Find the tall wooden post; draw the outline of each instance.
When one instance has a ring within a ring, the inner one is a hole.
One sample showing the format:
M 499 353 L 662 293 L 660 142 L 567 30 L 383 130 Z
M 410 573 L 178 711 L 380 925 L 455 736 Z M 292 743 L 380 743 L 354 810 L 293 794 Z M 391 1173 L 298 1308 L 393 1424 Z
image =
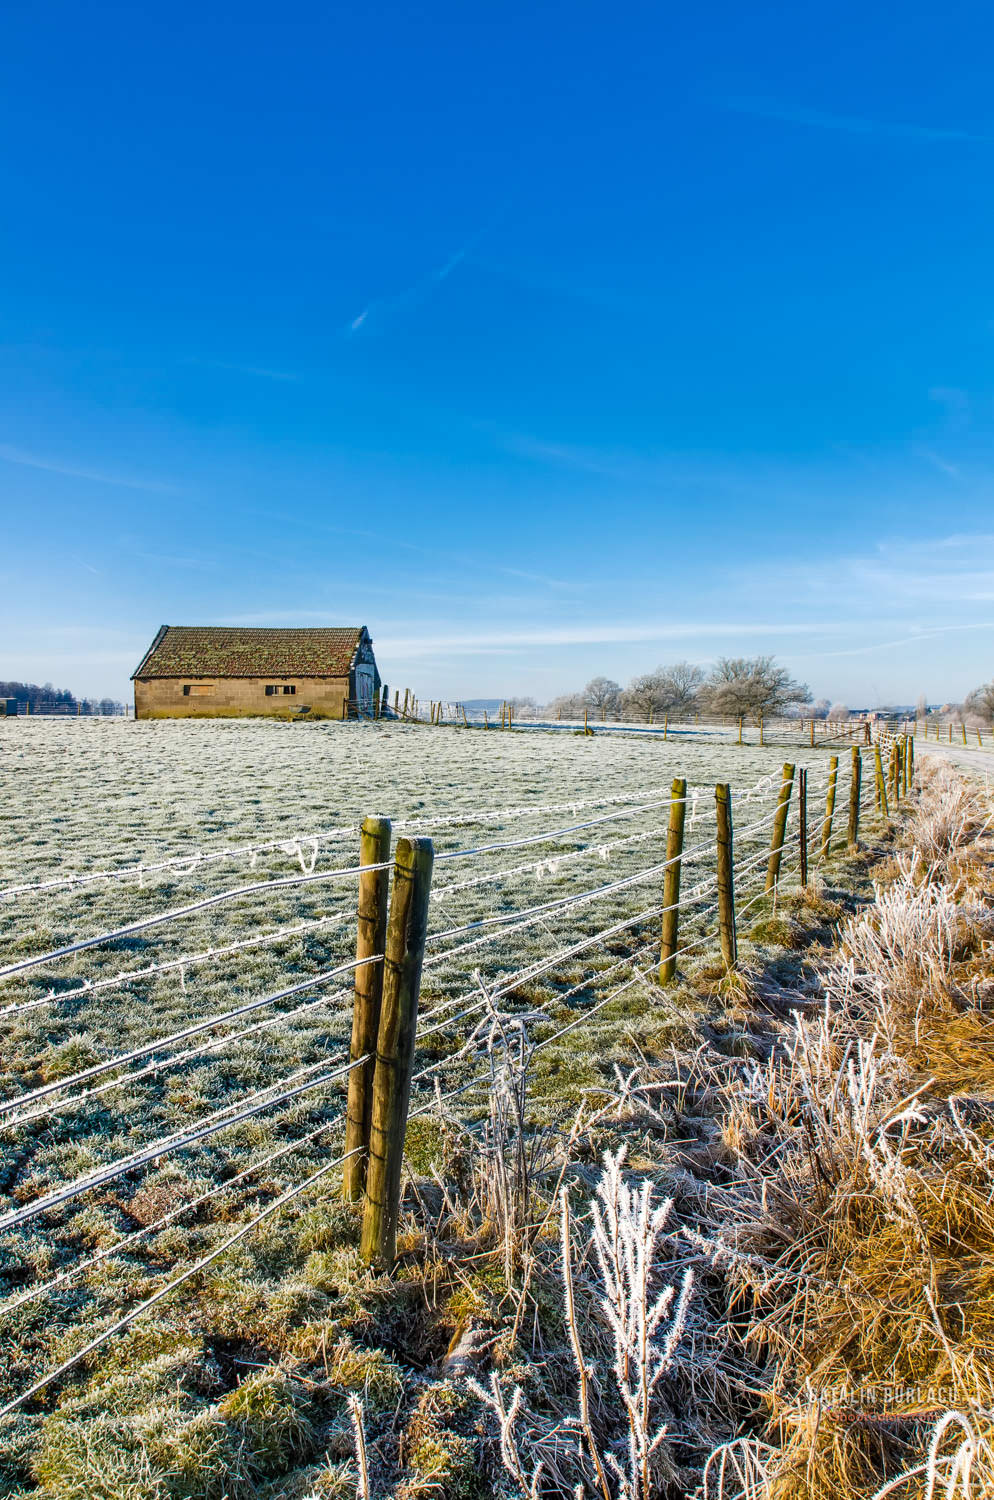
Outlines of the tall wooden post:
M 795 771 L 794 764 L 784 764 L 781 787 L 773 825 L 765 888 L 767 892 L 774 890 L 778 882 L 789 807 Z
M 807 770 L 803 768 L 799 772 L 799 797 L 798 801 L 799 821 L 799 841 L 800 875 L 801 886 L 807 887 L 808 881 L 807 817 Z
M 729 784 L 718 784 L 715 789 L 716 811 L 717 886 L 720 942 L 726 970 L 731 970 L 737 961 L 737 944 L 734 897 L 733 850 L 733 830 L 731 796 Z
M 390 1264 L 395 1259 L 403 1155 L 410 1098 L 420 986 L 426 936 L 433 857 L 433 842 L 427 838 L 402 839 L 397 844 L 394 879 L 386 937 L 382 1001 L 376 1050 L 365 1208 L 360 1250 L 364 1261 Z
M 362 1153 L 348 1156 L 344 1166 L 343 1192 L 347 1200 L 359 1201 L 365 1187 L 369 1144 L 375 1055 L 380 1016 L 383 980 L 383 963 L 366 963 L 356 969 L 350 1060 L 354 1063 L 364 1056 L 369 1060 L 349 1072 L 346 1132 L 346 1151 Z M 383 954 L 387 927 L 389 869 L 371 869 L 359 877 L 356 958 L 361 961 Z M 364 867 L 381 865 L 390 859 L 391 823 L 385 817 L 367 817 L 361 826 L 360 863 Z
M 815 721 L 813 717 L 810 721 L 810 733 L 809 742 L 811 747 L 813 748 L 815 744 Z
M 879 741 L 875 747 L 875 765 L 877 800 L 877 804 L 884 816 L 888 816 L 889 810 L 881 751 Z
M 681 874 L 681 858 L 683 849 L 686 809 L 686 779 L 676 777 L 672 783 L 664 878 L 660 968 L 659 983 L 664 986 L 672 981 L 676 973 L 675 955 L 678 949 L 679 906 Z
M 663 737 L 665 742 L 668 738 L 668 715 L 664 715 L 664 733 Z
M 759 743 L 761 747 L 765 745 L 764 732 L 764 722 L 763 717 L 760 713 L 759 720 Z
M 852 751 L 851 775 L 848 826 L 848 844 L 850 848 L 856 848 L 858 844 L 859 820 L 861 788 L 861 754 L 858 746 L 854 745 Z
M 822 861 L 826 860 L 830 851 L 832 828 L 836 798 L 838 771 L 838 756 L 832 755 L 829 762 L 829 780 L 826 801 L 826 812 L 822 828 L 821 849 L 820 856 Z
M 743 742 L 743 721 L 742 717 L 739 717 L 738 722 L 738 745 L 741 746 Z

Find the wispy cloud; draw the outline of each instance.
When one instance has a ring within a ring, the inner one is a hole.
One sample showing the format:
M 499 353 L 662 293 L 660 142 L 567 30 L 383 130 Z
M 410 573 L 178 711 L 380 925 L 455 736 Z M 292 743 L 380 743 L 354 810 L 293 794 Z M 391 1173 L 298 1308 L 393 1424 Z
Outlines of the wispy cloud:
M 915 455 L 939 471 L 952 478 L 958 479 L 962 478 L 962 471 L 959 466 L 944 458 L 934 450 L 921 444 L 913 444 L 912 451 Z
M 0 444 L 0 460 L 8 463 L 37 469 L 64 476 L 120 487 L 158 493 L 178 493 L 178 487 L 165 482 L 89 469 L 46 456 L 32 453 L 8 444 Z
M 216 369 L 277 382 L 296 382 L 300 379 L 297 374 L 290 372 L 256 365 L 225 361 L 214 359 L 205 359 L 197 358 L 190 362 L 206 365 Z
M 504 575 L 558 590 L 569 590 L 579 586 L 568 581 L 516 568 L 503 566 L 496 570 Z
M 380 636 L 378 646 L 395 657 L 416 657 L 428 652 L 437 652 L 449 656 L 570 646 L 651 643 L 672 641 L 717 640 L 732 643 L 741 638 L 777 638 L 816 635 L 822 636 L 840 629 L 838 621 L 800 622 L 714 621 L 689 620 L 681 622 L 593 623 L 519 630 L 493 630 L 472 634 L 460 631 L 449 634 Z
M 395 294 L 372 300 L 350 321 L 345 330 L 349 336 L 378 322 L 382 316 L 401 309 L 406 305 L 417 305 L 432 295 L 452 274 L 490 228 L 478 231 L 448 257 L 446 261 L 403 290 Z
M 725 108 L 734 112 L 786 123 L 857 135 L 886 137 L 911 141 L 977 143 L 989 142 L 993 137 L 955 127 L 909 124 L 821 111 L 762 98 L 731 98 L 723 101 Z

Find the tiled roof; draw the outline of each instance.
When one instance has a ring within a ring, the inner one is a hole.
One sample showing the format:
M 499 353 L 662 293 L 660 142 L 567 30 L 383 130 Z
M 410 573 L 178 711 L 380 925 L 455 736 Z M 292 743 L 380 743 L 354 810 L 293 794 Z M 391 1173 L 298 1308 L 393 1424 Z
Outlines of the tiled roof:
M 136 671 L 133 678 L 217 677 L 222 678 L 267 677 L 346 677 L 365 627 L 305 628 L 264 628 L 163 626 Z

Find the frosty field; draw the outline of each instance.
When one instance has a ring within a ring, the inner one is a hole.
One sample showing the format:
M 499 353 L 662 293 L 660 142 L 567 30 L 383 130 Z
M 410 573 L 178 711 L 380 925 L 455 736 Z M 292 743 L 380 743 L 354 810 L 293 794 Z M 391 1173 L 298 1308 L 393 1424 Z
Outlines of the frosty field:
M 743 903 L 756 902 L 784 750 L 680 738 L 520 734 L 385 724 L 37 720 L 0 726 L 0 970 L 2 1043 L 0 1222 L 1 1407 L 229 1233 L 242 1219 L 340 1150 L 351 1001 L 359 821 L 371 812 L 392 817 L 397 831 L 432 835 L 436 854 L 409 1152 L 414 1170 L 429 1170 L 439 1125 L 436 1091 L 470 1123 L 487 1105 L 492 1007 L 526 1016 L 537 1052 L 533 1086 L 547 1123 L 566 1125 L 598 1078 L 623 1028 L 640 1015 L 677 1037 L 681 1021 L 642 980 L 658 963 L 658 915 L 672 778 L 688 779 L 686 963 L 714 964 L 714 782 L 732 783 Z M 261 1298 L 280 1327 L 306 1322 L 310 1293 L 279 1260 L 285 1225 L 277 1218 L 266 1233 L 272 1279 L 236 1274 L 248 1251 L 235 1251 L 161 1313 L 167 1327 L 239 1326 L 240 1299 Z M 50 1393 L 6 1419 L 13 1444 L 34 1452 Z M 827 748 L 793 750 L 823 806 Z M 113 1341 L 84 1365 L 94 1380 L 119 1357 Z M 120 929 L 194 904 L 200 908 L 119 936 Z M 784 874 L 795 880 L 796 844 L 789 843 Z M 83 942 L 82 951 L 32 962 Z

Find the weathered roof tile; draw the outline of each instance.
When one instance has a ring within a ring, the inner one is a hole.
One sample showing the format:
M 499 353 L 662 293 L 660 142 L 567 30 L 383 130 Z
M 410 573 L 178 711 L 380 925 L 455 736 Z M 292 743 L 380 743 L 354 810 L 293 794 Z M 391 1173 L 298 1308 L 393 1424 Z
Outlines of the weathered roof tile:
M 133 676 L 137 679 L 192 677 L 244 678 L 249 677 L 346 677 L 366 627 L 300 628 L 206 627 L 163 626 Z

